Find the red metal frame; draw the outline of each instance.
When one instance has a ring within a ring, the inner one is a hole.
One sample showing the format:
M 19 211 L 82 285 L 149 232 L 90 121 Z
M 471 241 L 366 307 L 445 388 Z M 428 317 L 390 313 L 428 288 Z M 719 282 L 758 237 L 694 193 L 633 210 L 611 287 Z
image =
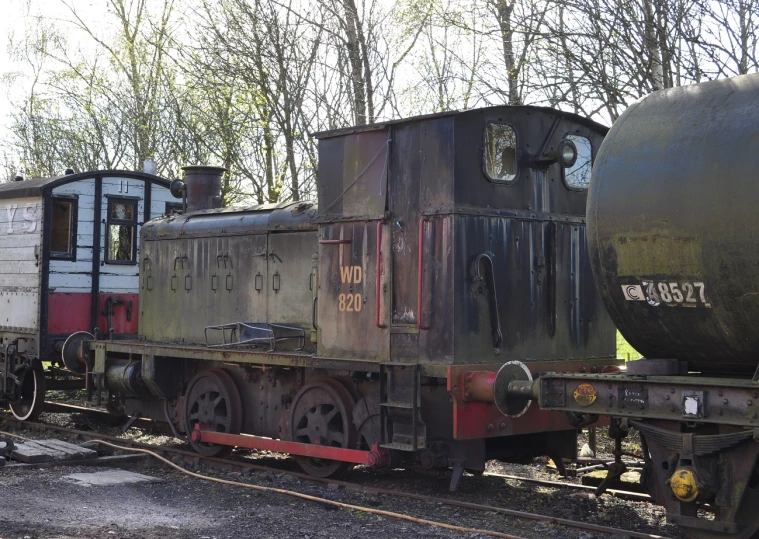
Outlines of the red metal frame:
M 315 458 L 319 458 L 366 465 L 373 467 L 387 467 L 390 461 L 388 453 L 377 445 L 373 446 L 370 451 L 365 451 L 279 440 L 250 435 L 221 433 L 209 430 L 198 423 L 191 435 L 193 441 L 221 445 L 241 447 L 251 449 L 271 451 Z
M 419 241 L 418 264 L 418 295 L 417 312 L 418 328 L 420 329 L 427 330 L 431 327 L 423 323 L 422 307 L 423 305 L 423 272 L 424 250 L 424 224 L 430 220 L 426 217 L 422 217 L 419 222 Z
M 381 277 L 382 267 L 381 258 L 382 226 L 388 222 L 381 220 L 377 224 L 376 239 L 377 243 L 376 250 L 376 294 L 375 298 L 376 308 L 376 324 L 378 328 L 387 328 L 387 324 L 382 324 L 381 321 L 380 305 L 381 297 Z
M 464 440 L 575 429 L 564 412 L 543 411 L 534 403 L 520 417 L 510 417 L 501 413 L 493 402 L 492 383 L 501 364 L 485 364 L 481 365 L 456 365 L 447 367 L 447 389 L 453 400 L 453 439 Z M 534 376 L 541 372 L 611 372 L 621 360 L 608 359 L 604 360 L 552 361 L 524 362 Z M 608 416 L 603 416 L 593 426 L 608 426 Z

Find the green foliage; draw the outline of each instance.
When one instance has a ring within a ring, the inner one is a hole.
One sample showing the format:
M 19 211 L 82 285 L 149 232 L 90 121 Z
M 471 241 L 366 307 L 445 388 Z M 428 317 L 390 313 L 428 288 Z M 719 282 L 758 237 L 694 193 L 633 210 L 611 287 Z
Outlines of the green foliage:
M 617 332 L 616 340 L 617 348 L 617 357 L 623 359 L 627 361 L 639 359 L 642 357 L 640 353 L 635 350 L 624 338 L 618 330 Z

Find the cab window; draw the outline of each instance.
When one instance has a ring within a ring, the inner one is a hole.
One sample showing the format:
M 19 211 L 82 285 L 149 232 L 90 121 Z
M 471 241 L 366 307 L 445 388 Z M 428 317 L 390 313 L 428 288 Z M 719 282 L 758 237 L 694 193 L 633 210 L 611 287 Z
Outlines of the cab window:
M 571 189 L 580 189 L 585 190 L 589 187 L 592 169 L 592 146 L 590 140 L 586 137 L 575 134 L 568 134 L 564 137 L 573 142 L 577 150 L 577 158 L 574 164 L 570 167 L 564 167 L 564 179 L 567 186 Z
M 488 178 L 495 181 L 510 182 L 515 181 L 517 174 L 517 137 L 514 128 L 509 125 L 490 123 L 485 128 L 484 168 Z

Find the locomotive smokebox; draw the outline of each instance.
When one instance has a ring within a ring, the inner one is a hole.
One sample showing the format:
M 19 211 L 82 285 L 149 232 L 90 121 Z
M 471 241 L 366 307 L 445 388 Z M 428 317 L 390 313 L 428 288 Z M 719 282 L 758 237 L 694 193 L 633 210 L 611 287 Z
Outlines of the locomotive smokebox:
M 190 212 L 216 208 L 220 208 L 222 204 L 221 191 L 221 181 L 226 169 L 222 167 L 210 166 L 186 166 L 182 168 L 185 173 L 185 181 L 187 201 L 187 211 Z
M 759 188 L 759 78 L 755 74 L 656 92 L 634 104 L 616 121 L 597 154 L 587 205 L 589 254 L 596 283 L 613 320 L 629 343 L 646 357 L 685 360 L 691 370 L 714 374 L 753 373 L 759 359 Z

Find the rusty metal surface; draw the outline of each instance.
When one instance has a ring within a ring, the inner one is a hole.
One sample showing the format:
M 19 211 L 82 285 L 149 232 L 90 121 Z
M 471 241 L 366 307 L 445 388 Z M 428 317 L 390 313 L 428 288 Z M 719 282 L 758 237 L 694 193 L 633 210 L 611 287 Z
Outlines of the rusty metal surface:
M 471 378 L 489 379 L 489 374 L 496 375 L 502 364 L 494 364 L 476 365 L 476 372 L 471 365 L 456 365 L 448 367 L 447 388 L 453 400 L 453 418 L 452 431 L 454 439 L 461 440 L 518 435 L 576 428 L 569 421 L 566 414 L 541 410 L 538 406 L 531 405 L 524 414 L 518 417 L 510 417 L 503 414 L 493 402 L 477 402 L 467 398 L 462 383 L 467 373 L 478 373 Z M 526 363 L 534 378 L 556 369 L 560 369 L 567 372 L 599 372 L 604 368 L 620 361 L 604 359 L 593 361 L 559 361 Z M 608 420 L 601 420 L 596 426 L 608 425 Z
M 185 181 L 187 201 L 187 211 L 191 212 L 221 207 L 221 181 L 226 169 L 221 167 L 207 166 L 186 166 L 182 168 L 185 173 Z
M 667 520 L 684 528 L 689 536 L 710 538 L 723 537 L 752 538 L 759 527 L 756 510 L 759 499 L 759 487 L 756 483 L 755 477 L 759 446 L 749 431 L 747 441 L 731 443 L 736 433 L 724 429 L 718 434 L 714 434 L 713 429 L 680 433 L 680 425 L 674 422 L 652 421 L 630 422 L 641 434 L 649 449 L 650 460 L 644 469 L 645 484 L 651 496 L 667 510 Z M 671 480 L 679 469 L 691 470 L 696 480 L 697 490 L 694 494 L 694 500 L 687 502 L 678 499 L 672 494 Z M 709 504 L 711 510 L 705 515 L 701 510 L 704 503 Z M 708 446 L 720 449 L 711 451 Z
M 311 259 L 317 251 L 317 233 L 310 221 L 315 211 L 311 203 L 297 203 L 266 210 L 185 214 L 179 217 L 153 221 L 144 227 L 141 284 L 142 297 L 140 323 L 140 334 L 147 339 L 200 343 L 206 341 L 205 327 L 238 322 L 288 324 L 307 330 L 311 328 L 312 299 L 315 280 L 312 276 Z
M 759 425 L 759 387 L 747 379 L 713 378 L 693 376 L 627 376 L 620 374 L 587 374 L 547 373 L 534 383 L 540 386 L 539 402 L 540 408 L 638 418 L 651 418 L 739 426 L 755 428 Z M 597 394 L 597 398 L 589 403 L 585 400 L 578 400 L 577 395 L 588 393 L 587 388 L 577 390 L 580 385 L 590 385 Z
M 437 365 L 490 362 L 529 358 L 539 360 L 612 357 L 615 352 L 615 329 L 593 284 L 585 241 L 585 192 L 570 189 L 564 184 L 562 168 L 557 164 L 543 164 L 543 155 L 569 133 L 587 136 L 596 152 L 607 129 L 556 111 L 526 107 L 493 107 L 488 109 L 395 122 L 388 129 L 357 133 L 351 130 L 325 134 L 320 140 L 320 208 L 341 200 L 321 218 L 320 287 L 326 287 L 325 278 L 333 281 L 319 300 L 320 355 L 389 358 L 393 362 L 419 362 Z M 382 229 L 391 249 L 390 265 L 383 263 L 390 294 L 387 323 L 376 323 L 362 322 L 366 313 L 352 316 L 350 324 L 335 308 L 335 295 L 344 294 L 333 258 L 362 253 L 363 273 L 367 284 L 376 273 L 375 255 L 353 245 L 334 243 L 351 239 L 354 233 L 370 238 L 369 219 L 355 225 L 356 211 L 377 212 L 380 208 L 347 210 L 341 206 L 346 192 L 345 161 L 365 163 L 369 155 L 356 156 L 355 147 L 362 142 L 372 151 L 391 138 L 386 226 Z M 483 132 L 490 121 L 510 125 L 517 131 L 519 173 L 514 183 L 488 180 L 483 170 Z M 485 280 L 473 264 L 483 257 L 490 262 Z
M 691 369 L 709 373 L 753 372 L 757 364 L 759 303 L 756 274 L 759 237 L 756 233 L 756 174 L 759 158 L 755 143 L 759 134 L 759 75 L 754 74 L 656 92 L 630 107 L 617 121 L 599 151 L 588 203 L 589 243 L 594 273 L 610 314 L 627 341 L 646 357 L 688 360 Z M 654 293 L 649 292 L 647 283 L 653 283 Z
M 141 229 L 142 241 L 174 239 L 182 238 L 244 235 L 255 233 L 264 233 L 270 231 L 305 230 L 316 229 L 312 221 L 317 211 L 314 202 L 302 201 L 244 207 L 208 210 L 154 219 L 145 224 Z
M 201 443 L 218 444 L 260 450 L 284 453 L 316 459 L 329 459 L 370 466 L 377 466 L 388 461 L 381 448 L 374 448 L 370 451 L 364 451 L 304 443 L 279 440 L 248 435 L 236 435 L 201 429 L 195 429 L 192 435 L 194 441 Z
M 382 215 L 386 210 L 388 170 L 391 148 L 391 131 L 381 130 L 353 134 L 353 136 L 323 140 L 319 145 L 319 181 L 317 186 L 320 214 L 321 218 L 330 219 L 337 217 L 366 217 Z
M 353 359 L 325 358 L 306 353 L 267 353 L 259 349 L 233 349 L 211 348 L 202 345 L 161 342 L 138 341 L 93 341 L 90 345 L 90 349 L 94 350 L 96 346 L 100 346 L 109 353 L 143 355 L 148 355 L 165 358 L 193 359 L 214 362 L 293 367 L 311 367 L 315 369 L 360 370 L 367 372 L 379 372 L 379 366 L 376 362 Z
M 320 233 L 318 303 L 317 325 L 319 329 L 318 354 L 325 357 L 356 358 L 375 361 L 385 361 L 389 355 L 389 330 L 377 326 L 377 222 L 350 222 L 340 224 L 322 225 Z M 387 302 L 387 293 L 380 288 L 380 310 Z M 385 271 L 390 275 L 389 257 L 384 257 Z M 331 243 L 340 240 L 344 243 Z

